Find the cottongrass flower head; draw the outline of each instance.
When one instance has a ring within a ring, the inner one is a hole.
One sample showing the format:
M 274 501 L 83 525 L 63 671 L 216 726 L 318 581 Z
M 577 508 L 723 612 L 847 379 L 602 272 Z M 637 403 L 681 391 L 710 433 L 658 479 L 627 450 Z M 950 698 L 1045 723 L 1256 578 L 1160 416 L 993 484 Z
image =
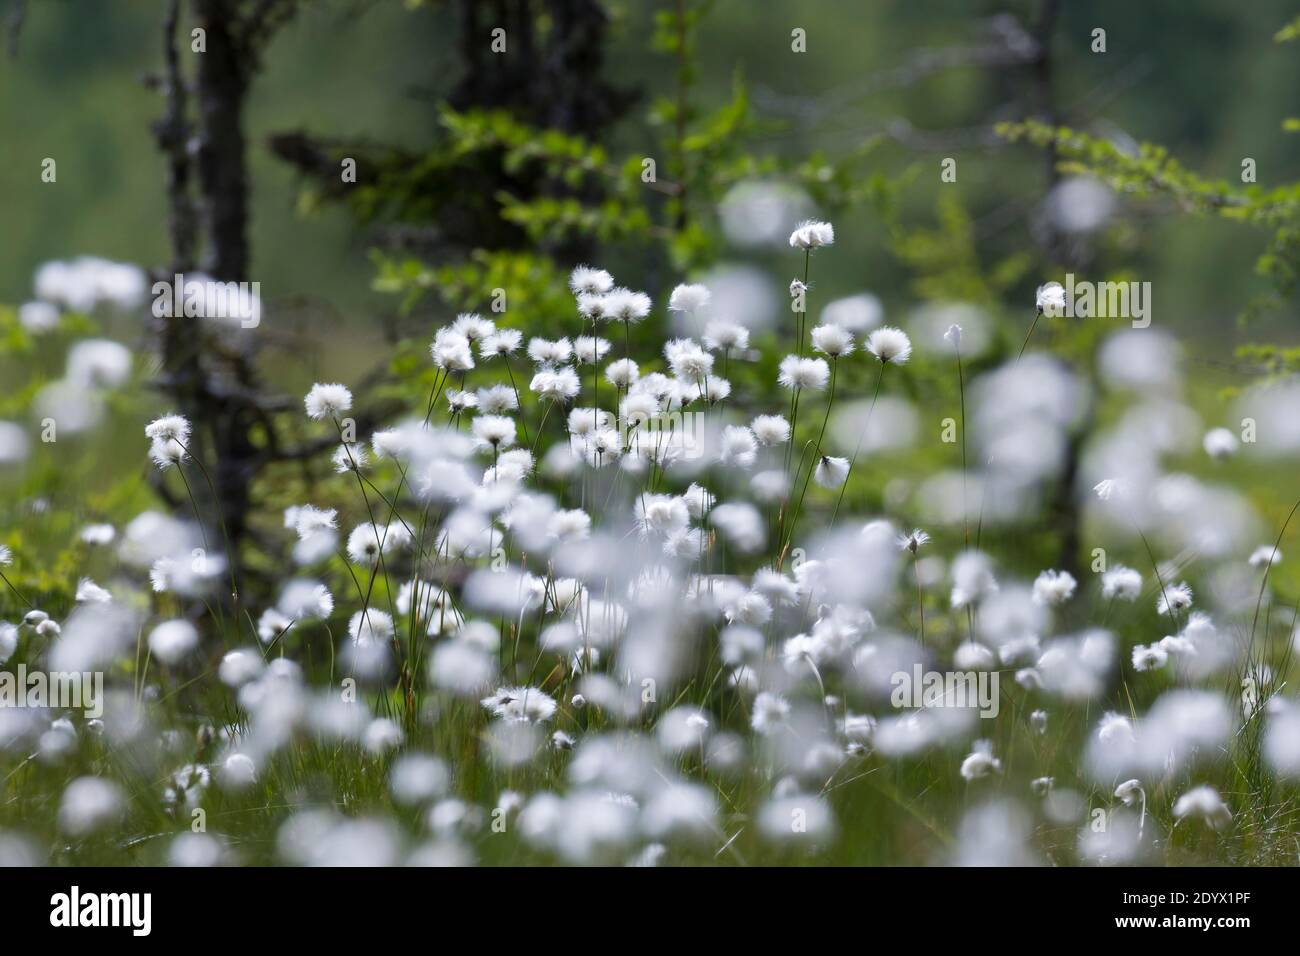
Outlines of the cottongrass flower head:
M 115 388 L 125 384 L 130 376 L 132 361 L 132 352 L 120 343 L 106 339 L 88 339 L 77 343 L 69 350 L 67 357 L 67 379 L 74 384 L 91 388 Z
M 639 379 L 639 369 L 637 363 L 630 359 L 621 359 L 609 364 L 606 368 L 605 374 L 606 380 L 617 388 L 629 388 Z
M 1140 594 L 1142 585 L 1142 575 L 1137 571 L 1122 565 L 1116 565 L 1102 573 L 1102 593 L 1104 598 L 1122 600 L 1131 602 L 1136 600 Z
M 1131 654 L 1131 660 L 1134 670 L 1141 672 L 1157 670 L 1165 666 L 1169 658 L 1167 651 L 1158 644 L 1154 643 L 1150 645 L 1135 645 Z
M 507 721 L 527 723 L 540 723 L 548 720 L 556 713 L 557 705 L 553 698 L 539 689 L 530 687 L 501 687 L 493 694 L 481 700 L 481 705 L 496 717 Z
M 436 332 L 430 347 L 431 358 L 437 368 L 450 372 L 467 372 L 475 367 L 470 340 L 464 333 L 450 327 L 444 327 Z
M 1231 825 L 1233 815 L 1216 789 L 1208 785 L 1200 785 L 1182 794 L 1175 802 L 1173 808 L 1174 817 L 1180 822 L 1187 819 L 1198 820 L 1206 824 L 1216 831 L 1222 830 Z
M 673 373 L 688 382 L 696 382 L 711 372 L 715 357 L 691 339 L 674 339 L 666 342 L 663 352 Z
M 517 410 L 518 402 L 514 391 L 509 385 L 493 385 L 479 388 L 476 392 L 477 406 L 482 413 L 490 415 L 499 415 L 506 412 Z
M 782 415 L 758 415 L 751 423 L 751 429 L 759 444 L 765 446 L 772 446 L 782 444 L 789 440 L 791 432 L 790 423 Z
M 393 637 L 395 630 L 392 616 L 386 612 L 371 608 L 354 612 L 349 621 L 348 632 L 354 643 L 359 646 L 380 645 L 385 643 Z
M 508 448 L 513 445 L 516 439 L 516 425 L 513 419 L 502 415 L 477 415 L 471 424 L 471 431 L 479 447 L 500 450 Z
M 106 603 L 112 601 L 112 594 L 88 577 L 83 577 L 79 581 L 74 600 L 79 603 Z
M 1282 552 L 1272 545 L 1261 545 L 1252 552 L 1248 559 L 1248 564 L 1252 567 L 1266 567 L 1280 563 L 1282 559 Z
M 1162 593 L 1157 601 L 1156 609 L 1159 614 L 1167 616 L 1172 616 L 1191 607 L 1193 600 L 1193 593 L 1190 587 L 1184 582 L 1177 585 L 1167 585 L 1162 588 Z
M 719 458 L 721 465 L 748 468 L 755 463 L 757 455 L 757 442 L 749 427 L 728 425 L 724 427 L 721 437 L 721 445 Z
M 184 461 L 187 456 L 185 448 L 180 442 L 174 439 L 151 442 L 149 453 L 151 458 L 160 470 L 165 470 Z
M 388 541 L 385 531 L 370 523 L 364 523 L 355 527 L 348 537 L 346 548 L 349 559 L 356 564 L 371 567 L 378 565 L 381 555 L 393 548 Z
M 576 397 L 581 387 L 577 373 L 571 368 L 566 366 L 556 370 L 544 369 L 536 373 L 530 383 L 530 390 L 544 400 L 566 402 Z
M 603 338 L 590 336 L 580 336 L 575 338 L 573 344 L 575 360 L 580 364 L 593 365 L 600 361 L 609 351 L 611 346 L 609 341 Z
M 1002 768 L 1001 761 L 993 755 L 991 741 L 981 740 L 975 743 L 972 752 L 963 759 L 960 768 L 960 775 L 969 782 L 976 781 L 1001 772 Z
M 334 452 L 332 456 L 332 462 L 335 472 L 339 474 L 345 474 L 349 472 L 355 472 L 360 473 L 368 466 L 368 455 L 364 446 L 358 443 L 342 443 Z
M 191 423 L 183 416 L 174 414 L 161 417 L 148 424 L 145 428 L 145 434 L 152 442 L 160 442 L 175 441 L 183 444 L 188 444 L 191 433 Z
M 843 485 L 849 475 L 850 465 L 848 460 L 842 457 L 822 455 L 819 460 L 813 475 L 814 479 L 819 486 L 828 489 L 835 489 Z
M 648 316 L 652 308 L 652 301 L 647 294 L 623 288 L 617 288 L 604 297 L 605 318 L 630 325 L 637 324 Z
M 809 220 L 798 225 L 789 237 L 789 245 L 793 248 L 805 250 L 810 250 L 833 244 L 835 238 L 833 225 L 828 222 Z
M 823 390 L 829 379 L 829 367 L 824 359 L 806 358 L 788 354 L 779 365 L 778 383 L 789 390 Z
M 1206 433 L 1203 439 L 1203 448 L 1207 455 L 1216 460 L 1224 460 L 1235 454 L 1239 447 L 1239 442 L 1236 436 L 1229 429 L 1219 427 L 1213 429 Z
M 829 324 L 818 326 L 811 331 L 811 340 L 814 349 L 834 358 L 849 355 L 854 351 L 853 334 L 839 325 Z
M 335 418 L 349 411 L 352 407 L 352 394 L 346 386 L 335 383 L 315 383 L 304 399 L 306 413 L 314 420 Z
M 178 619 L 162 622 L 149 634 L 148 643 L 152 656 L 168 665 L 175 665 L 197 648 L 199 640 L 198 632 L 190 622 Z
M 771 734 L 784 725 L 791 712 L 790 703 L 781 695 L 762 690 L 754 699 L 751 711 L 751 727 L 761 735 Z
M 79 532 L 79 539 L 87 544 L 96 545 L 108 545 L 116 538 L 116 530 L 113 525 L 105 523 L 88 524 Z
M 112 781 L 92 776 L 83 776 L 74 780 L 64 789 L 58 812 L 59 829 L 70 836 L 78 838 L 87 836 L 117 822 L 125 811 L 125 794 L 121 787 Z
M 323 620 L 334 613 L 334 597 L 325 586 L 318 581 L 307 578 L 296 578 L 288 582 L 279 594 L 279 599 L 276 603 L 276 611 L 295 620 Z
M 1048 570 L 1042 572 L 1035 580 L 1033 588 L 1033 595 L 1035 603 L 1048 606 L 1060 606 L 1070 599 L 1074 594 L 1078 583 L 1073 576 L 1065 571 Z
M 726 379 L 713 375 L 706 375 L 699 384 L 692 386 L 692 394 L 696 397 L 701 398 L 710 405 L 723 401 L 731 394 L 732 388 L 731 383 Z
M 477 313 L 461 313 L 457 317 L 450 327 L 456 332 L 460 333 L 471 343 L 485 339 L 493 334 L 496 330 L 495 323 Z
M 445 394 L 450 411 L 455 415 L 459 415 L 469 410 L 476 409 L 478 402 L 476 394 L 467 390 L 448 389 Z
M 1117 479 L 1103 479 L 1092 488 L 1100 501 L 1109 501 L 1118 494 L 1122 497 L 1123 491 L 1122 483 Z
M 711 299 L 711 292 L 706 286 L 699 284 L 680 284 L 674 288 L 671 294 L 668 306 L 668 310 L 689 313 L 695 313 L 708 307 Z
M 569 287 L 574 295 L 599 295 L 609 292 L 613 287 L 614 280 L 611 274 L 604 270 L 585 265 L 579 265 L 572 270 L 569 280 Z
M 706 324 L 703 335 L 703 341 L 706 347 L 716 350 L 729 351 L 747 349 L 749 342 L 749 330 L 743 325 L 728 319 L 715 319 Z
M 485 360 L 496 357 L 506 357 L 518 350 L 522 344 L 522 333 L 515 329 L 499 329 L 494 333 L 486 337 L 479 342 L 479 348 L 480 356 Z
M 550 368 L 568 362 L 572 356 L 573 350 L 571 341 L 567 338 L 561 338 L 554 340 L 549 340 L 538 337 L 529 340 L 527 351 L 528 355 L 539 367 Z
M 1037 313 L 1051 317 L 1058 317 L 1064 314 L 1066 303 L 1066 297 L 1065 290 L 1059 282 L 1053 281 L 1038 287 L 1036 291 L 1035 300 Z
M 883 364 L 904 365 L 910 357 L 912 349 L 910 339 L 904 331 L 894 327 L 886 326 L 875 329 L 869 334 L 866 346 L 867 350 Z
M 897 545 L 900 550 L 908 552 L 915 556 L 921 547 L 930 542 L 930 535 L 921 529 L 915 529 L 909 533 L 900 534 L 896 540 Z
M 1144 791 L 1140 781 L 1136 779 L 1129 779 L 1119 784 L 1114 791 L 1114 797 L 1122 801 L 1125 806 L 1133 806 L 1144 798 Z

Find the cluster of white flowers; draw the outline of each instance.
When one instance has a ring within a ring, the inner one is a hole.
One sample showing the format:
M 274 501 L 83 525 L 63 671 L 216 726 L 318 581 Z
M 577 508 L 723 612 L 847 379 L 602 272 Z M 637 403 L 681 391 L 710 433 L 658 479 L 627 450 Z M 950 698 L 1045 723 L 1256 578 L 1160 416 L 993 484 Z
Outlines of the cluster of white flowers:
M 1262 759 L 1280 777 L 1300 776 L 1296 707 L 1281 699 L 1268 661 L 1250 673 L 1251 704 L 1239 707 L 1211 687 L 1242 664 L 1241 643 L 1214 621 L 1253 610 L 1241 587 L 1284 559 L 1233 492 L 1163 468 L 1160 456 L 1195 449 L 1201 429 L 1149 393 L 1066 468 L 1067 438 L 1091 395 L 1075 372 L 1039 353 L 990 369 L 973 382 L 972 464 L 944 443 L 948 471 L 919 479 L 883 471 L 879 430 L 898 422 L 914 347 L 909 333 L 878 321 L 828 322 L 772 338 L 724 315 L 706 284 L 679 284 L 659 307 L 698 320 L 701 333 L 646 348 L 655 301 L 585 264 L 570 273 L 573 313 L 555 337 L 527 336 L 504 318 L 465 313 L 432 334 L 422 396 L 409 417 L 356 436 L 351 389 L 319 382 L 306 393 L 297 425 L 324 438 L 335 476 L 305 487 L 283 511 L 283 528 L 256 528 L 267 594 L 228 583 L 224 529 L 194 502 L 194 521 L 146 510 L 121 527 L 97 522 L 75 532 L 106 588 L 79 572 L 72 605 L 57 617 L 32 605 L 0 629 L 0 664 L 19 656 L 69 670 L 118 669 L 128 680 L 94 721 L 0 717 L 0 748 L 76 770 L 58 802 L 58 827 L 72 840 L 117 827 L 140 788 L 76 763 L 88 734 L 137 757 L 151 741 L 159 807 L 174 816 L 217 786 L 232 800 L 299 799 L 304 753 L 363 763 L 389 792 L 352 817 L 305 804 L 279 819 L 274 859 L 290 863 L 466 863 L 503 857 L 486 843 L 490 820 L 506 820 L 510 858 L 599 863 L 743 858 L 754 844 L 833 856 L 843 799 L 880 764 L 920 757 L 960 795 L 955 857 L 962 862 L 1039 861 L 1035 833 L 1078 827 L 1077 859 L 1119 863 L 1150 858 L 1158 820 L 1227 831 L 1235 816 L 1210 779 L 1244 721 L 1263 720 Z M 1097 556 L 1090 576 L 1067 549 L 1050 569 L 1024 563 L 1048 545 L 1014 528 L 1046 507 L 1042 489 L 1064 474 L 1075 483 L 1057 503 L 1143 571 Z M 192 501 L 206 486 L 201 441 L 208 423 L 169 413 L 145 426 L 149 457 Z M 898 704 L 898 682 L 937 670 L 993 680 L 993 701 L 955 703 L 953 687 Z M 918 348 L 926 386 L 957 368 L 963 328 L 949 323 Z M 200 747 L 183 746 L 176 708 L 193 684 L 215 685 L 229 705 L 199 713 Z M 215 866 L 237 855 L 221 835 L 180 834 L 167 849 L 168 861 Z M 121 357 L 97 345 L 74 363 L 82 383 L 121 381 Z M 829 222 L 803 222 L 788 243 L 806 254 L 835 242 Z M 1085 792 L 1118 802 L 1105 840 L 1088 831 Z M 21 597 L 23 555 L 0 543 L 2 583 Z M 1236 438 L 1220 429 L 1203 437 L 1209 460 L 1237 453 Z M 1038 289 L 1037 312 L 1060 319 L 1059 285 Z M 497 781 L 498 797 L 479 803 L 464 779 Z M 848 429 L 832 415 L 838 398 L 852 405 Z M 1130 368 L 1105 380 L 1140 389 Z M 866 450 L 871 478 L 854 470 Z

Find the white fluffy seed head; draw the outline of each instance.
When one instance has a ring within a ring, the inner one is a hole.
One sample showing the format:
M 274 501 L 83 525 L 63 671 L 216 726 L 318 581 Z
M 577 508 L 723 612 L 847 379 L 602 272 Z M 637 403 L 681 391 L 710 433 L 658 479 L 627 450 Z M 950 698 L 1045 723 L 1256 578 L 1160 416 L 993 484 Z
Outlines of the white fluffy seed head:
M 305 408 L 309 417 L 315 420 L 321 420 L 336 417 L 349 411 L 352 406 L 352 394 L 345 385 L 334 383 L 315 383 L 304 399 Z
M 906 363 L 910 357 L 912 348 L 910 340 L 906 333 L 897 328 L 886 326 L 874 330 L 868 335 L 867 348 L 882 364 L 902 365 Z
M 833 358 L 851 354 L 854 348 L 852 333 L 839 325 L 830 324 L 818 326 L 811 331 L 811 339 L 814 349 Z
M 789 238 L 789 245 L 793 248 L 805 250 L 810 250 L 833 244 L 835 238 L 833 224 L 826 222 L 809 220 L 802 223 L 793 231 Z

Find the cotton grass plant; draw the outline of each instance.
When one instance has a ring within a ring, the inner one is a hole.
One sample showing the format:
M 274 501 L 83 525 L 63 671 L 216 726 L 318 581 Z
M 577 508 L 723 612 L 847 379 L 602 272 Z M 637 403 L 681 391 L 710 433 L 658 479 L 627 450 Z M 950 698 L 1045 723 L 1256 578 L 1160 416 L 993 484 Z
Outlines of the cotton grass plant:
M 811 325 L 806 309 L 813 252 L 830 255 L 833 227 L 808 221 L 789 237 L 803 261 L 790 328 L 760 335 L 715 307 L 706 285 L 682 282 L 659 304 L 594 265 L 572 270 L 570 324 L 558 338 L 536 337 L 514 316 L 465 313 L 432 333 L 419 395 L 405 413 L 357 435 L 365 395 L 322 381 L 305 393 L 297 428 L 322 447 L 314 474 L 256 543 L 215 536 L 221 505 L 190 487 L 204 466 L 193 423 L 173 412 L 144 422 L 138 460 L 184 490 L 189 510 L 169 513 L 156 505 L 70 530 L 87 561 L 59 591 L 35 547 L 0 545 L 0 573 L 9 589 L 0 636 L 3 664 L 106 672 L 104 714 L 0 708 L 0 758 L 7 798 L 0 812 L 0 862 L 349 864 L 1082 863 L 1279 861 L 1293 856 L 1300 725 L 1288 675 L 1296 616 L 1272 618 L 1285 523 L 1261 544 L 1266 522 L 1228 482 L 1192 477 L 1187 455 L 1213 467 L 1235 453 L 1225 440 L 1171 439 L 1154 413 L 1170 400 L 1129 379 L 1111 395 L 1124 411 L 1090 436 L 1070 498 L 1106 561 L 1084 572 L 1075 553 L 1036 565 L 1023 538 L 1046 525 L 1044 502 L 1062 480 L 1058 455 L 1090 394 L 1072 361 L 1029 350 L 979 370 L 969 390 L 979 473 L 967 468 L 967 381 L 959 326 L 949 328 L 939 366 L 956 385 L 961 447 L 938 467 L 957 467 L 958 508 L 951 507 L 944 474 L 912 473 L 909 494 L 884 493 L 859 466 L 866 451 L 882 473 L 915 467 L 866 443 L 880 400 L 927 360 L 902 328 Z M 920 670 L 996 676 L 996 716 L 941 700 L 897 702 L 898 677 Z M 258 551 L 266 585 L 237 592 L 223 581 L 234 546 Z M 848 439 L 829 426 L 837 398 L 871 397 Z M 668 311 L 690 319 L 702 336 L 651 339 Z M 973 542 L 966 501 L 969 480 L 985 502 Z M 1035 321 L 1062 322 L 1041 290 Z M 775 362 L 774 380 L 758 381 L 758 352 Z M 845 507 L 858 499 L 886 502 L 875 514 Z

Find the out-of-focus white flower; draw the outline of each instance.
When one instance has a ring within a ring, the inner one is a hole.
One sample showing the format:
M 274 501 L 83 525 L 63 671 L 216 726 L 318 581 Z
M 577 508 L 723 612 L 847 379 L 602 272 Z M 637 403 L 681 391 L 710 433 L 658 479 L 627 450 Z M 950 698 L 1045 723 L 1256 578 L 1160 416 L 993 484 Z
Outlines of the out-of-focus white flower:
M 1142 575 L 1135 570 L 1122 565 L 1116 565 L 1102 573 L 1102 593 L 1104 598 L 1131 601 L 1135 601 L 1140 594 L 1142 585 Z
M 703 341 L 708 348 L 726 351 L 747 349 L 749 343 L 749 329 L 734 321 L 723 319 L 714 319 L 707 323 L 704 330 Z
M 264 665 L 261 655 L 256 651 L 249 649 L 236 649 L 229 652 L 224 656 L 218 669 L 218 678 L 228 686 L 236 689 L 257 678 L 263 671 Z
M 995 773 L 1000 773 L 1002 769 L 1001 761 L 993 755 L 991 741 L 982 740 L 975 743 L 973 751 L 963 759 L 960 769 L 961 776 L 968 781 L 978 780 Z
M 85 526 L 79 534 L 79 539 L 86 543 L 94 545 L 106 545 L 112 543 L 116 536 L 116 529 L 110 524 L 91 524 Z
M 567 402 L 577 395 L 581 387 L 577 374 L 572 368 L 564 367 L 557 370 L 544 369 L 536 373 L 530 383 L 530 389 L 542 399 L 552 401 Z
M 1060 606 L 1070 599 L 1074 594 L 1077 584 L 1073 576 L 1064 571 L 1047 570 L 1039 574 L 1034 583 L 1033 593 L 1035 601 L 1040 604 L 1050 606 Z
M 1058 317 L 1064 314 L 1066 303 L 1066 296 L 1064 287 L 1059 283 L 1053 281 L 1037 287 L 1035 301 L 1037 313 L 1051 317 Z
M 1150 645 L 1136 645 L 1132 651 L 1132 663 L 1135 670 L 1140 672 L 1160 669 L 1168 662 L 1168 652 L 1158 644 Z
M 719 459 L 722 465 L 743 468 L 749 468 L 755 463 L 757 455 L 757 441 L 752 431 L 746 426 L 725 426 L 722 433 Z
M 89 578 L 81 578 L 78 584 L 75 599 L 78 603 L 104 603 L 112 600 L 112 594 Z
M 753 702 L 751 714 L 751 725 L 757 733 L 765 735 L 771 734 L 784 724 L 790 713 L 790 704 L 781 696 L 764 690 L 756 696 Z
M 67 381 L 80 386 L 90 388 L 115 388 L 124 384 L 129 378 L 132 364 L 132 352 L 119 343 L 105 339 L 89 339 L 76 343 L 69 351 L 67 359 Z
M 1212 829 L 1219 831 L 1231 825 L 1232 814 L 1220 795 L 1212 786 L 1202 785 L 1185 792 L 1174 802 L 1173 813 L 1176 819 L 1181 822 L 1185 819 L 1196 819 L 1208 824 Z
M 1119 799 L 1127 806 L 1131 806 L 1141 800 L 1145 799 L 1144 791 L 1139 780 L 1135 779 L 1130 779 L 1118 785 L 1114 792 L 1114 796 Z
M 115 782 L 98 777 L 84 776 L 73 780 L 64 790 L 58 812 L 59 827 L 68 835 L 76 838 L 85 837 L 114 823 L 121 817 L 125 807 L 124 790 Z
M 59 309 L 50 303 L 35 301 L 23 304 L 19 309 L 19 321 L 25 330 L 33 334 L 40 335 L 57 327 L 60 317 Z
M 675 311 L 692 313 L 700 311 L 708 307 L 711 297 L 709 289 L 705 286 L 700 284 L 682 284 L 675 287 L 670 296 L 668 307 L 670 311 Z
M 605 376 L 608 382 L 618 388 L 628 388 L 637 381 L 639 374 L 639 369 L 636 363 L 630 359 L 622 359 L 611 363 L 607 366 Z
M 198 646 L 198 631 L 187 621 L 178 619 L 161 623 L 150 633 L 148 642 L 151 653 L 165 664 L 174 665 L 178 663 Z
M 1280 563 L 1282 559 L 1282 553 L 1273 545 L 1263 545 L 1258 547 L 1253 551 L 1248 560 L 1249 565 L 1253 567 L 1264 567 Z
M 771 446 L 785 443 L 790 437 L 790 423 L 781 415 L 758 415 L 751 423 L 751 429 L 759 444 L 765 446 Z
M 1236 436 L 1226 428 L 1214 428 L 1206 433 L 1203 440 L 1203 448 L 1207 455 L 1217 460 L 1222 460 L 1228 458 L 1236 452 L 1239 446 L 1239 442 Z

